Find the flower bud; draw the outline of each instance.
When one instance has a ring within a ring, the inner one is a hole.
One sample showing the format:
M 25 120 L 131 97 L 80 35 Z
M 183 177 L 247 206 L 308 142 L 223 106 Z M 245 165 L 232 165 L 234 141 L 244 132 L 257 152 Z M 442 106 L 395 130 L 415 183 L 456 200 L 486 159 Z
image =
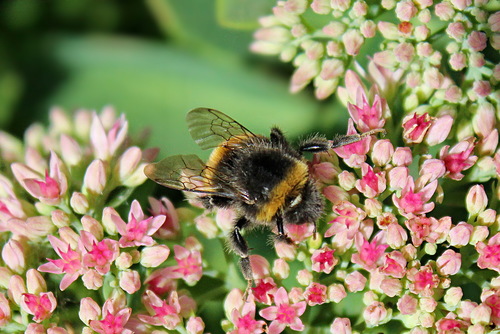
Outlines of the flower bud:
M 26 289 L 24 281 L 19 275 L 15 275 L 11 277 L 9 281 L 8 292 L 9 299 L 19 306 L 21 303 L 22 296 L 27 292 Z
M 448 289 L 447 289 L 445 294 L 444 296 L 444 300 L 448 307 L 456 307 L 460 302 L 462 298 L 463 294 L 462 289 L 459 287 L 452 287 Z
M 346 297 L 347 297 L 347 293 L 343 285 L 341 284 L 336 283 L 329 286 L 328 287 L 327 292 L 328 300 L 329 300 L 335 303 L 339 303 L 341 301 Z
M 297 275 L 296 280 L 297 278 L 297 282 L 303 286 L 307 286 L 310 284 L 311 284 L 313 277 L 311 272 L 306 269 L 305 269 L 298 271 Z
M 489 306 L 482 304 L 479 305 L 473 309 L 470 315 L 472 324 L 478 324 L 486 326 L 490 324 L 492 314 L 492 310 Z
M 342 38 L 345 48 L 347 54 L 352 56 L 356 56 L 359 52 L 360 49 L 363 44 L 364 40 L 363 36 L 359 33 L 359 31 L 355 29 L 352 29 L 343 34 Z
M 436 261 L 438 273 L 443 276 L 447 276 L 454 275 L 460 270 L 461 264 L 461 254 L 454 251 L 448 248 Z M 428 311 L 431 312 L 433 311 Z
M 352 330 L 350 320 L 349 318 L 336 318 L 333 322 L 330 327 L 330 333 L 345 334 L 351 334 Z
M 459 224 L 451 228 L 449 233 L 448 238 L 450 245 L 455 247 L 464 246 L 468 244 L 470 240 L 473 230 L 473 226 L 464 222 L 460 222 Z
M 283 259 L 279 258 L 281 259 L 276 259 L 273 264 L 272 272 L 275 277 L 281 280 L 285 279 L 289 276 L 290 270 L 289 264 Z
M 111 235 L 116 235 L 117 233 L 117 229 L 112 217 L 115 216 L 119 216 L 119 215 L 115 209 L 111 207 L 105 207 L 103 211 L 102 223 L 104 228 L 106 232 L 107 233 Z
M 115 265 L 121 270 L 124 270 L 130 268 L 134 262 L 133 260 L 133 256 L 130 253 L 126 252 L 122 252 L 117 258 L 115 261 Z
M 128 270 L 121 272 L 119 276 L 119 284 L 121 288 L 129 294 L 132 294 L 136 292 L 140 289 L 141 285 L 141 283 L 140 276 L 138 272 L 134 270 Z
M 81 222 L 83 227 L 83 230 L 88 232 L 92 234 L 97 240 L 101 240 L 103 237 L 104 231 L 103 233 L 103 228 L 100 222 L 99 222 L 91 216 L 86 215 L 81 218 Z
M 488 199 L 483 186 L 478 184 L 471 187 L 466 197 L 466 207 L 468 212 L 470 216 L 475 216 L 484 211 L 488 203 Z
M 65 163 L 69 166 L 76 166 L 81 162 L 82 158 L 82 152 L 81 148 L 76 140 L 66 134 L 62 134 L 60 140 L 61 151 L 61 155 L 63 158 Z
M 13 271 L 20 274 L 24 272 L 25 267 L 26 263 L 25 256 L 25 247 L 18 240 L 10 239 L 3 247 L 1 252 L 2 258 L 5 264 Z
M 367 281 L 366 277 L 365 277 L 358 271 L 354 271 L 346 276 L 345 281 L 345 283 L 349 291 L 352 292 L 362 291 L 364 288 Z
M 355 182 L 356 182 L 356 178 L 353 173 L 351 173 L 347 171 L 342 171 L 338 176 L 339 184 L 342 188 L 348 191 L 354 188 Z
M 144 247 L 141 252 L 141 257 L 140 262 L 143 266 L 148 268 L 160 266 L 169 256 L 170 250 L 167 245 L 155 245 L 157 246 Z
M 87 325 L 88 325 L 90 320 L 98 320 L 101 314 L 101 309 L 97 303 L 90 297 L 85 297 L 80 301 L 80 305 L 79 316 L 80 320 Z
M 193 334 L 200 334 L 204 333 L 205 325 L 201 317 L 197 317 L 191 316 L 188 320 L 186 325 L 186 329 L 188 333 Z
M 103 286 L 103 276 L 99 274 L 96 270 L 91 269 L 91 270 L 86 271 L 84 275 L 82 276 L 82 280 L 84 284 L 85 287 L 90 290 L 97 290 Z
M 496 211 L 492 209 L 486 209 L 479 214 L 477 218 L 477 223 L 481 225 L 487 226 L 491 226 L 495 221 L 496 217 Z
M 70 200 L 70 204 L 75 213 L 80 214 L 86 214 L 89 209 L 89 203 L 85 195 L 79 192 L 73 192 L 73 193 Z
M 383 139 L 375 142 L 372 152 L 371 156 L 373 161 L 375 165 L 380 166 L 384 166 L 390 163 L 391 159 L 395 152 L 394 147 L 391 142 L 387 139 Z
M 393 164 L 397 166 L 409 166 L 412 162 L 412 153 L 410 148 L 408 147 L 397 147 L 392 158 Z
M 425 139 L 425 143 L 430 146 L 433 146 L 442 143 L 448 136 L 450 132 L 451 128 L 453 124 L 453 118 L 449 115 L 444 115 L 434 120 L 429 128 Z
M 98 159 L 92 162 L 88 167 L 84 176 L 84 192 L 89 192 L 93 195 L 101 195 L 106 185 L 107 177 L 106 169 L 103 161 Z

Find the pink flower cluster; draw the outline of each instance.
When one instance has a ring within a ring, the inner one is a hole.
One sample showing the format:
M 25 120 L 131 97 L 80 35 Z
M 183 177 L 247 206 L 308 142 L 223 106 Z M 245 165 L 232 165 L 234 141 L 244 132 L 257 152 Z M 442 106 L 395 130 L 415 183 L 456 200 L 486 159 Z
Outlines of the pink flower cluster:
M 314 157 L 309 170 L 320 182 L 323 193 L 331 208 L 326 227 L 319 226 L 316 239 L 306 225 L 288 226 L 289 234 L 295 245 L 277 243 L 276 248 L 277 257 L 271 265 L 267 260 L 251 261 L 254 272 L 265 273 L 253 276 L 257 283 L 252 289 L 250 305 L 239 304 L 231 294 L 225 301 L 227 320 L 223 325 L 226 330 L 236 333 L 257 333 L 264 325 L 260 319 L 266 320 L 268 333 L 281 333 L 286 327 L 300 331 L 304 330 L 305 319 L 315 322 L 309 315 L 301 316 L 314 306 L 329 303 L 339 303 L 352 309 L 352 295 L 359 292 L 363 296 L 358 311 L 363 320 L 362 325 L 353 325 L 350 319 L 329 312 L 321 313 L 322 320 L 329 318 L 331 331 L 345 333 L 370 327 L 384 328 L 384 324 L 402 321 L 400 330 L 412 333 L 486 333 L 499 326 L 500 304 L 500 218 L 498 207 L 500 171 L 499 166 L 498 124 L 493 110 L 497 105 L 483 101 L 472 120 L 467 137 L 457 131 L 459 126 L 451 114 L 414 111 L 399 119 L 399 126 L 390 124 L 394 116 L 379 84 L 393 80 L 397 74 L 381 69 L 376 63 L 370 63 L 373 86 L 368 91 L 359 76 L 349 69 L 345 75 L 346 86 L 338 89 L 339 96 L 346 105 L 351 116 L 347 133 L 364 132 L 385 127 L 389 138 L 368 137 L 360 141 L 334 150 L 337 156 L 323 153 Z M 467 288 L 462 282 L 477 286 L 480 291 L 473 300 L 465 297 Z M 293 284 L 284 284 L 284 280 L 297 282 Z M 492 186 L 486 187 L 484 182 L 493 182 Z
M 145 213 L 137 200 L 132 200 L 126 221 L 118 211 L 118 207 L 131 193 L 134 188 L 146 180 L 143 170 L 144 165 L 155 157 L 156 150 L 143 150 L 135 146 L 128 146 L 127 122 L 124 116 L 116 117 L 112 108 L 106 108 L 99 114 L 83 110 L 76 112 L 73 122 L 59 108 L 51 111 L 51 128 L 47 130 L 37 124 L 27 129 L 25 145 L 5 133 L 1 133 L 0 154 L 5 161 L 11 162 L 10 169 L 0 173 L 0 234 L 3 239 L 0 269 L 0 327 L 23 330 L 27 333 L 71 333 L 76 331 L 86 333 L 147 333 L 158 327 L 170 330 L 181 327 L 200 334 L 205 326 L 201 318 L 195 316 L 196 304 L 188 292 L 175 290 L 180 281 L 188 285 L 195 285 L 202 276 L 202 246 L 195 237 L 180 239 L 180 228 L 177 214 L 171 202 L 165 198 L 159 200 L 150 198 L 150 215 Z M 128 296 L 138 295 L 140 307 L 132 309 Z M 175 256 L 169 259 L 170 247 L 165 244 L 167 240 L 178 239 L 178 243 L 172 245 Z M 66 306 L 67 300 L 74 300 L 76 294 L 81 300 L 79 307 Z

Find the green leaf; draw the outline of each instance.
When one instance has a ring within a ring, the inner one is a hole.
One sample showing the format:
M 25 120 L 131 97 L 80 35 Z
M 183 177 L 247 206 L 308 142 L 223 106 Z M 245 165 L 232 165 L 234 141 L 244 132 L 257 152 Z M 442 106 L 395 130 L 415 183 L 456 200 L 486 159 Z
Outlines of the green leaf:
M 315 117 L 316 103 L 307 93 L 292 95 L 288 92 L 288 82 L 233 62 L 212 62 L 188 52 L 161 44 L 126 38 L 94 37 L 82 38 L 50 38 L 55 61 L 66 69 L 66 79 L 47 101 L 46 108 L 53 105 L 59 105 L 70 110 L 83 107 L 99 109 L 108 104 L 116 106 L 119 112 L 124 112 L 129 120 L 132 133 L 137 133 L 145 127 L 151 130 L 151 144 L 162 149 L 159 157 L 176 154 L 200 152 L 190 136 L 185 121 L 186 112 L 197 107 L 208 107 L 218 109 L 229 115 L 255 133 L 268 134 L 271 126 L 279 124 L 289 137 L 304 134 L 312 127 Z

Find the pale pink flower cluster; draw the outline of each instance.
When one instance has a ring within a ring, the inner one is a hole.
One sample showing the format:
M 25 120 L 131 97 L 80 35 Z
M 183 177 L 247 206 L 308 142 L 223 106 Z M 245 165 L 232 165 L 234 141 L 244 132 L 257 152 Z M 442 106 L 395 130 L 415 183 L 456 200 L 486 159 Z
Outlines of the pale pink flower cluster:
M 361 0 L 352 1 L 346 0 L 279 0 L 273 10 L 273 15 L 260 18 L 261 28 L 255 32 L 251 51 L 268 55 L 278 55 L 283 62 L 292 62 L 296 69 L 291 79 L 290 91 L 297 92 L 312 82 L 318 99 L 328 98 L 341 84 L 345 73 L 356 59 L 364 63 L 366 57 L 372 58 L 377 65 L 392 70 L 404 70 L 403 82 L 408 90 L 408 96 L 404 102 L 406 110 L 411 110 L 432 97 L 440 101 L 459 103 L 466 99 L 474 101 L 483 98 L 498 98 L 498 92 L 494 92 L 500 77 L 500 66 L 484 52 L 489 48 L 497 52 L 500 48 L 500 14 L 494 6 L 488 6 L 489 1 L 458 1 L 406 0 L 371 3 Z M 470 77 L 456 81 L 440 65 L 445 61 L 451 71 L 469 73 Z M 385 40 L 377 46 L 370 40 L 381 35 Z M 444 25 L 446 35 L 441 34 L 441 29 L 431 28 Z M 394 16 L 398 21 L 386 19 Z

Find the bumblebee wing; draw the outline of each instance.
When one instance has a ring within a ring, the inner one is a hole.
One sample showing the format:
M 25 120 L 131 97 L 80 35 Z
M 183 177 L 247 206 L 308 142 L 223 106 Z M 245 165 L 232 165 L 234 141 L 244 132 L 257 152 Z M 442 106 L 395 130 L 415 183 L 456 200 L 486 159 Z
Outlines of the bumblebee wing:
M 253 133 L 230 117 L 221 112 L 214 109 L 204 108 L 196 108 L 187 113 L 186 118 L 190 134 L 196 143 L 203 149 L 213 148 L 219 146 L 222 142 L 226 141 L 235 136 L 255 136 Z
M 210 179 L 204 176 L 208 167 L 204 163 L 197 155 L 174 155 L 166 158 L 156 163 L 149 164 L 145 167 L 144 171 L 147 177 L 161 185 L 171 188 L 186 191 L 209 194 L 234 199 L 235 195 L 221 190 L 214 186 L 214 182 Z

